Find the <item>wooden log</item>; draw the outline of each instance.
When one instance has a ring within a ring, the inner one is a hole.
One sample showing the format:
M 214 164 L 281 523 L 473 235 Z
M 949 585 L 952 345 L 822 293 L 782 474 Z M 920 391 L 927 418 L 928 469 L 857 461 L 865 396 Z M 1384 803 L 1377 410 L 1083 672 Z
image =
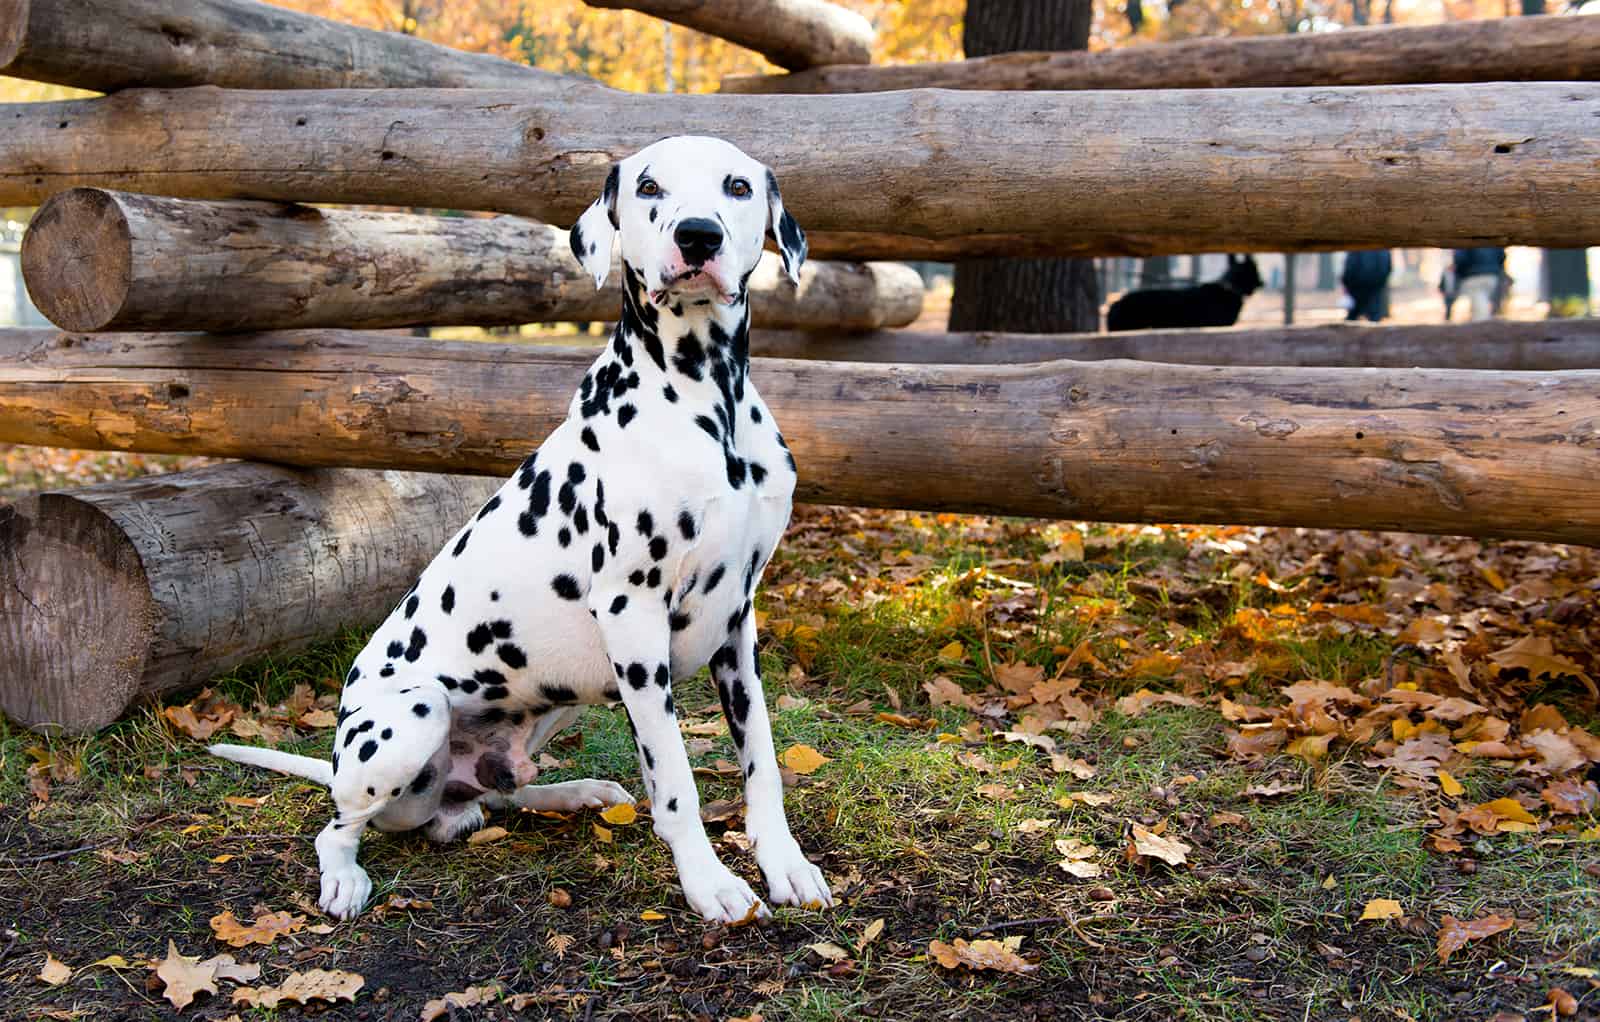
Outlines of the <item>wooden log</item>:
M 584 0 L 590 7 L 636 10 L 721 38 L 757 52 L 779 67 L 796 70 L 824 65 L 868 64 L 876 36 L 870 23 L 858 13 L 823 0 Z
M 724 93 L 860 93 L 923 88 L 1001 90 L 1162 89 L 1332 86 L 1600 79 L 1600 23 L 1550 15 L 1461 22 L 1440 25 L 1360 28 L 1309 34 L 1201 38 L 1091 52 L 1015 53 L 956 61 L 869 67 L 816 67 L 792 74 L 730 76 L 720 86 Z
M 1122 359 L 1195 365 L 1470 369 L 1512 371 L 1544 371 L 1600 368 L 1600 319 L 1558 319 L 1527 322 L 1498 320 L 1475 323 L 1372 326 L 1349 324 L 1131 332 L 1112 334 L 1059 334 L 951 333 L 890 330 L 856 334 L 753 330 L 750 349 L 753 356 L 881 363 L 996 365 L 1060 360 L 1095 361 Z
M 1118 360 L 954 367 L 756 360 L 752 376 L 781 424 L 800 466 L 799 499 L 818 502 L 1116 521 L 1220 522 L 1417 531 L 1600 544 L 1600 503 L 1593 500 L 1593 480 L 1600 476 L 1600 371 L 1524 373 L 1423 370 L 1204 367 Z M 592 353 L 479 343 L 459 344 L 337 331 L 225 335 L 8 333 L 0 334 L 0 442 L 212 454 L 291 463 L 505 474 L 562 419 Z
M 343 325 L 363 328 L 467 324 L 487 325 L 616 319 L 622 304 L 620 269 L 600 291 L 570 253 L 567 232 L 518 217 L 470 219 L 306 207 L 262 202 L 199 202 L 83 188 L 54 195 L 36 214 L 24 239 L 22 262 L 30 296 L 51 321 L 69 330 L 259 330 Z M 924 289 L 918 273 L 900 264 L 806 263 L 797 286 L 787 279 L 775 254 L 768 253 L 750 280 L 753 322 L 792 329 L 869 329 L 910 324 L 921 312 Z
M 642 140 L 687 129 L 725 137 L 776 169 L 788 206 L 808 231 L 885 232 L 927 239 L 1023 234 L 1067 252 L 1185 250 L 1279 251 L 1334 246 L 1537 244 L 1572 248 L 1600 241 L 1600 133 L 1572 129 L 1600 116 L 1600 84 L 1507 84 L 1300 90 L 1215 90 L 996 94 L 931 90 L 850 96 L 624 96 L 574 84 L 558 99 L 494 90 L 127 91 L 100 99 L 0 107 L 0 205 L 35 205 L 68 186 L 89 185 L 176 196 L 494 209 L 567 225 L 597 196 L 612 159 L 635 151 Z
M 540 91 L 562 84 L 562 77 L 492 56 L 462 52 L 401 33 L 369 30 L 249 0 L 0 0 L 0 74 L 103 92 L 139 87 L 180 87 L 206 85 L 258 89 L 378 88 L 382 87 L 497 88 Z
M 314 470 L 236 463 L 27 497 L 0 510 L 0 681 L 0 710 L 14 721 L 37 730 L 83 733 L 106 726 L 135 701 L 195 685 L 255 657 L 300 648 L 348 626 L 369 626 L 386 615 L 442 545 L 499 485 L 491 478 L 332 469 Z

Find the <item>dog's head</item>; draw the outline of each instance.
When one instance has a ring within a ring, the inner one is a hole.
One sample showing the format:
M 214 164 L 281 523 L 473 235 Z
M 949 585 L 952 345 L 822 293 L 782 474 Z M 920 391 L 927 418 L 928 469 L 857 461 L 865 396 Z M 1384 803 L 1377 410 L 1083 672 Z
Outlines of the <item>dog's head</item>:
M 769 169 L 726 141 L 704 136 L 678 136 L 660 140 L 612 166 L 601 195 L 581 216 L 569 236 L 574 254 L 599 288 L 610 273 L 613 245 L 620 236 L 623 259 L 642 276 L 652 300 L 662 304 L 668 296 L 704 297 L 727 305 L 739 299 L 743 283 L 761 257 L 764 235 L 775 238 L 786 273 L 796 281 L 807 250 L 804 232 L 784 208 L 775 177 Z
M 1248 254 L 1237 258 L 1231 254 L 1227 256 L 1229 265 L 1224 278 L 1235 291 L 1244 296 L 1249 296 L 1262 286 L 1263 282 L 1253 256 Z

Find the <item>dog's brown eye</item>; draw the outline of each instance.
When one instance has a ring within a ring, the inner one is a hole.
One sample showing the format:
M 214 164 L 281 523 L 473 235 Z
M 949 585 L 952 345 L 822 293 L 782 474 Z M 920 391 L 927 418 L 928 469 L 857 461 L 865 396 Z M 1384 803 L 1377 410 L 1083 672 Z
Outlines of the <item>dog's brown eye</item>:
M 727 182 L 726 189 L 729 195 L 736 198 L 748 198 L 752 193 L 751 185 L 748 181 L 742 178 L 732 178 Z
M 639 183 L 637 192 L 639 196 L 648 197 L 655 197 L 660 195 L 660 186 L 652 179 L 647 178 Z

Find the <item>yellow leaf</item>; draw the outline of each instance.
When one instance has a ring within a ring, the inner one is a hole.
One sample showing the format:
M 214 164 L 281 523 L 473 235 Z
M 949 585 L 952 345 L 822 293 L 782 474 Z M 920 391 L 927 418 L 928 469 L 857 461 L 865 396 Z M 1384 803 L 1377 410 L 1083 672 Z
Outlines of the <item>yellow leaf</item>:
M 856 945 L 858 952 L 862 950 L 881 935 L 885 927 L 885 919 L 880 917 L 872 921 L 863 931 Z
M 653 910 L 646 910 L 640 913 L 640 919 L 644 921 L 659 921 L 664 920 L 668 917 L 660 912 Z
M 599 814 L 601 819 L 610 824 L 622 826 L 634 823 L 637 819 L 637 812 L 633 804 L 621 803 L 609 807 Z
M 497 841 L 507 837 L 509 833 L 505 828 L 498 826 L 490 826 L 474 832 L 467 839 L 467 845 L 478 845 Z
M 232 947 L 241 948 L 251 944 L 271 945 L 279 936 L 292 934 L 304 928 L 307 917 L 303 915 L 292 915 L 286 911 L 262 914 L 248 924 L 241 923 L 230 909 L 210 919 L 210 925 L 216 938 Z
M 1514 799 L 1507 797 L 1503 797 L 1482 804 L 1479 808 L 1486 809 L 1504 820 L 1508 820 L 1526 824 L 1536 824 L 1536 819 Z
M 119 954 L 113 954 L 105 957 L 92 963 L 90 967 L 101 966 L 114 969 L 127 968 L 133 968 L 132 964 Z
M 38 979 L 51 986 L 61 985 L 71 978 L 73 970 L 55 958 L 51 953 L 47 952 L 45 964 L 37 975 Z
M 235 856 L 230 853 L 224 853 L 213 857 L 209 861 L 215 864 L 223 864 L 232 860 Z
M 809 746 L 801 744 L 792 746 L 785 750 L 780 758 L 782 763 L 797 774 L 809 775 L 831 760 Z
M 1016 947 L 1020 946 L 1021 937 L 1013 937 L 1003 941 L 984 939 L 969 942 L 959 937 L 950 945 L 936 939 L 929 944 L 929 954 L 944 968 L 953 969 L 963 966 L 975 970 L 986 969 L 1015 974 L 1022 974 L 1034 971 L 1038 966 L 1023 959 L 1016 953 Z
M 965 652 L 963 644 L 959 641 L 953 641 L 940 649 L 939 654 L 941 658 L 952 660 L 960 660 L 964 658 Z
M 1457 797 L 1464 793 L 1464 788 L 1456 778 L 1446 770 L 1440 769 L 1437 774 L 1440 787 L 1444 794 L 1450 797 Z
M 198 832 L 203 829 L 202 824 L 191 824 L 180 831 L 180 835 L 191 835 Z
M 598 824 L 592 824 L 595 837 L 602 843 L 610 844 L 614 841 L 613 833 L 610 829 L 603 827 Z
M 1404 913 L 1401 904 L 1396 900 L 1381 898 L 1375 898 L 1366 903 L 1360 921 L 1397 919 L 1403 917 Z

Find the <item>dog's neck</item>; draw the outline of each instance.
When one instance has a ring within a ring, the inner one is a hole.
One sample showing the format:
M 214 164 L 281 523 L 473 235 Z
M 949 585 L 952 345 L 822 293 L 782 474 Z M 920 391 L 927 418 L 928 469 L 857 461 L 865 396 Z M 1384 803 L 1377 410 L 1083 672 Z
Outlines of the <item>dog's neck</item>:
M 663 385 L 679 398 L 668 400 L 702 412 L 707 404 L 721 406 L 731 416 L 732 406 L 743 400 L 748 366 L 749 309 L 747 275 L 732 303 L 724 304 L 705 298 L 680 298 L 669 294 L 660 304 L 651 301 L 642 277 L 624 261 L 623 313 L 613 340 L 614 353 L 643 373 L 656 373 L 665 377 Z

